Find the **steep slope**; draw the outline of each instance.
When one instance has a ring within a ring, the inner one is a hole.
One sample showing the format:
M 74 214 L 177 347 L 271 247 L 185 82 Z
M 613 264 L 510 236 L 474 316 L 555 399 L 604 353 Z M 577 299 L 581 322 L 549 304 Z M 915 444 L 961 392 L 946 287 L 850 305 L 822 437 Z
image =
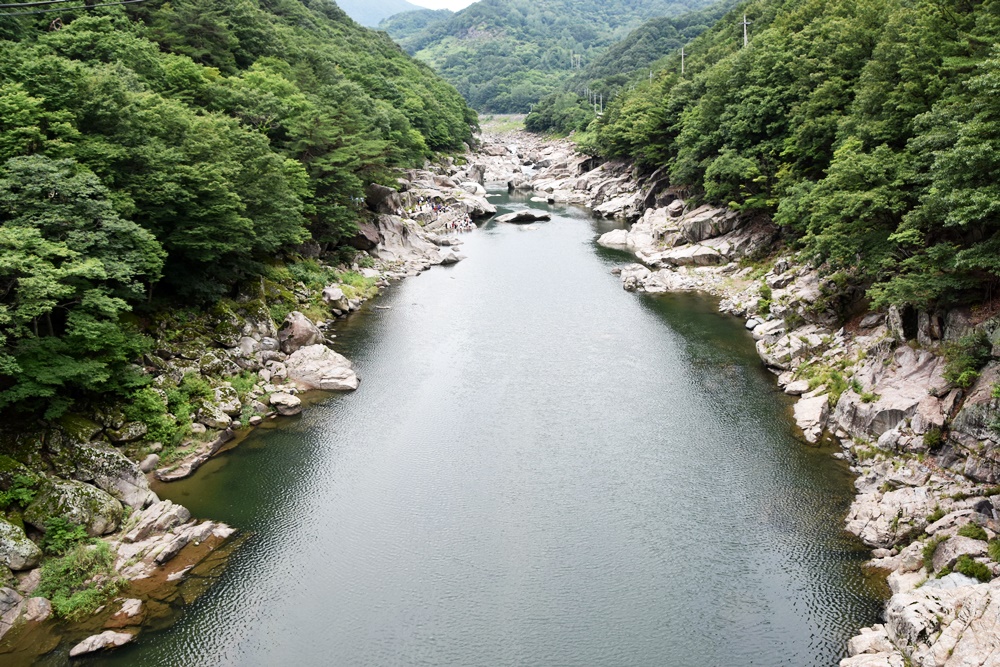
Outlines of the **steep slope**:
M 357 232 L 367 183 L 394 180 L 390 167 L 419 165 L 435 150 L 459 149 L 470 137 L 476 117 L 453 88 L 400 50 L 386 35 L 361 28 L 327 0 L 150 0 L 144 4 L 98 10 L 89 16 L 64 12 L 62 30 L 48 30 L 51 16 L 30 16 L 0 21 L 0 296 L 0 407 L 56 416 L 77 400 L 132 392 L 137 382 L 132 363 L 147 346 L 128 311 L 145 308 L 154 296 L 164 304 L 208 306 L 243 282 L 260 279 L 274 260 L 296 255 L 303 246 L 335 254 Z
M 363 26 L 374 27 L 378 26 L 380 22 L 396 14 L 420 10 L 420 7 L 404 0 L 336 0 L 336 4 L 349 16 Z
M 455 14 L 450 10 L 445 9 L 439 10 L 421 9 L 396 14 L 382 20 L 378 25 L 378 29 L 388 32 L 394 40 L 406 49 L 411 39 L 423 31 L 436 24 L 445 22 Z
M 733 11 L 689 46 L 686 75 L 681 76 L 678 55 L 671 56 L 650 82 L 643 76 L 613 101 L 607 112 L 592 128 L 597 136 L 589 148 L 605 156 L 634 158 L 650 170 L 664 168 L 673 186 L 705 200 L 772 216 L 810 260 L 823 267 L 833 292 L 846 285 L 864 289 L 875 306 L 906 305 L 927 309 L 990 298 L 1000 278 L 1000 191 L 1000 109 L 995 92 L 1000 78 L 1000 53 L 993 46 L 1000 36 L 1000 7 L 995 1 L 956 3 L 942 1 L 863 0 L 853 3 L 829 3 L 818 0 L 755 0 Z M 752 20 L 749 45 L 744 49 L 740 22 L 744 13 Z
M 675 17 L 658 17 L 645 22 L 581 70 L 575 70 L 558 91 L 542 98 L 532 109 L 526 120 L 527 130 L 534 132 L 555 132 L 564 134 L 585 129 L 595 117 L 600 103 L 609 102 L 624 86 L 631 86 L 637 70 L 648 71 L 662 67 L 660 61 L 711 27 L 736 4 L 735 0 L 724 0 L 707 8 Z
M 475 109 L 494 112 L 525 112 L 543 95 L 560 87 L 576 66 L 588 64 L 644 20 L 652 17 L 677 15 L 709 5 L 709 0 L 481 0 L 442 22 L 435 23 L 416 34 L 405 37 L 404 48 L 430 64 L 460 91 Z

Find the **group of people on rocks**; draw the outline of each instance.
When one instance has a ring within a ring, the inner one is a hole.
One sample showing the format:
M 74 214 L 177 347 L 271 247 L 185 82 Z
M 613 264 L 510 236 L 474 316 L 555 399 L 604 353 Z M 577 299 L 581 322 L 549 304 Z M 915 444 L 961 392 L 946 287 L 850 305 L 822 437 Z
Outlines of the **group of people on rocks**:
M 408 208 L 407 211 L 412 214 L 421 214 L 426 212 L 430 212 L 434 213 L 434 221 L 440 219 L 441 215 L 453 213 L 452 207 L 446 204 L 422 197 L 419 197 L 417 205 L 413 208 Z M 445 222 L 445 227 L 447 230 L 464 232 L 471 231 L 476 227 L 469 215 L 465 215 L 463 220 L 452 219 Z

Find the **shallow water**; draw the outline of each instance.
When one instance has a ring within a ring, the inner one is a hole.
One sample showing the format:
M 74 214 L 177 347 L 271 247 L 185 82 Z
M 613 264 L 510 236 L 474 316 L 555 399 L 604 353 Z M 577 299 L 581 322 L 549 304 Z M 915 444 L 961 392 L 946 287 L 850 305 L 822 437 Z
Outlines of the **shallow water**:
M 167 495 L 201 516 L 227 521 L 250 535 L 218 583 L 168 630 L 146 633 L 132 646 L 87 662 L 104 665 L 516 665 L 824 666 L 835 664 L 853 630 L 877 620 L 879 595 L 860 570 L 866 552 L 840 528 L 852 493 L 850 475 L 828 452 L 803 445 L 794 435 L 788 403 L 754 354 L 752 340 L 737 321 L 718 315 L 710 298 L 688 295 L 653 297 L 625 293 L 609 270 L 626 257 L 593 244 L 603 226 L 578 209 L 552 207 L 554 220 L 523 227 L 491 223 L 464 238 L 467 261 L 402 282 L 375 301 L 390 310 L 367 309 L 340 327 L 337 349 L 354 360 L 363 379 L 357 393 L 327 399 L 296 420 L 253 434 L 238 448 L 209 463 L 195 478 L 168 487 Z M 492 200 L 513 209 L 530 204 L 505 198 Z

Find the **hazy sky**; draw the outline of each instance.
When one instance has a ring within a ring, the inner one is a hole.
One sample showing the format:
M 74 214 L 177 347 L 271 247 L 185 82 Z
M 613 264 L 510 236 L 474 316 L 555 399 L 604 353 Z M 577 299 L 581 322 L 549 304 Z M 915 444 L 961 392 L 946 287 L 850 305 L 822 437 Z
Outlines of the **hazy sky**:
M 466 7 L 474 2 L 476 0 L 408 0 L 412 3 L 425 7 L 435 9 L 441 9 L 446 8 L 455 11 Z

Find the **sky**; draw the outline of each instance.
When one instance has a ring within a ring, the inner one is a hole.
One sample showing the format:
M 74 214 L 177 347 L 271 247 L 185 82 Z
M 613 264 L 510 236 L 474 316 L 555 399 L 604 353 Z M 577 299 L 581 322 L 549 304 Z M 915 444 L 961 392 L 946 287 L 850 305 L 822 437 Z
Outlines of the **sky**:
M 408 0 L 413 4 L 433 9 L 442 9 L 447 8 L 456 11 L 466 7 L 476 0 Z

